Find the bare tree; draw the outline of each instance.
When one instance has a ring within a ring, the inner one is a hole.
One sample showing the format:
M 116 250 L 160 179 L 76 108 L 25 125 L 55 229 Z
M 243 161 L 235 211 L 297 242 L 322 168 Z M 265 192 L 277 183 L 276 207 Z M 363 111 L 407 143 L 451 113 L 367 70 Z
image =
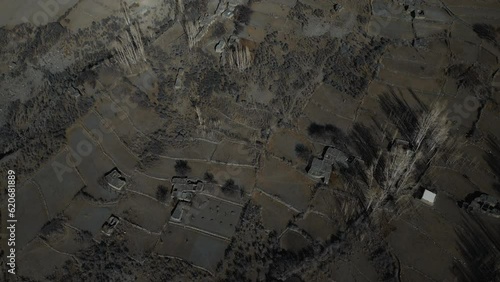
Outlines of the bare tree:
M 233 68 L 240 70 L 238 71 L 243 71 L 248 68 L 252 65 L 253 57 L 248 46 L 245 46 L 238 42 L 238 43 L 234 44 L 233 48 L 228 52 L 228 57 L 227 61 L 228 61 L 230 67 Z
M 212 14 L 207 16 L 206 14 L 201 15 L 195 19 L 187 15 L 186 8 L 182 0 L 177 0 L 177 6 L 178 18 L 182 25 L 186 34 L 188 41 L 188 45 L 191 50 L 197 43 L 201 41 L 208 32 L 211 26 L 218 21 L 219 13 Z M 223 5 L 218 5 L 222 8 Z M 198 1 L 201 3 L 204 1 Z
M 183 0 L 177 0 L 177 1 L 176 5 L 177 4 L 178 13 L 182 15 L 184 14 L 185 7 L 184 6 Z
M 190 49 L 194 47 L 201 39 L 200 35 L 202 31 L 201 30 L 200 25 L 198 21 L 185 21 L 183 26 L 188 39 L 188 44 Z
M 431 110 L 427 113 L 421 116 L 418 122 L 418 125 L 412 141 L 415 151 L 419 151 L 424 142 L 427 141 L 428 148 L 426 149 L 429 151 L 433 151 L 437 146 L 442 145 L 447 138 L 450 127 L 447 123 L 448 123 L 445 112 L 445 104 L 435 103 L 431 106 Z
M 118 38 L 118 42 L 116 42 L 114 47 L 115 53 L 115 57 L 117 61 L 121 68 L 127 72 L 131 73 L 135 67 L 139 66 L 141 71 L 143 66 L 146 61 L 146 56 L 143 42 L 141 36 L 140 28 L 137 23 L 133 24 L 130 18 L 129 11 L 127 6 L 122 0 L 122 6 L 126 21 L 127 27 L 124 33 Z
M 424 166 L 423 171 L 417 168 L 417 163 L 422 163 L 430 166 L 436 159 L 435 157 L 444 153 L 449 154 L 452 150 L 452 146 L 447 142 L 450 126 L 446 118 L 445 111 L 445 107 L 443 104 L 435 103 L 428 112 L 424 113 L 418 120 L 418 123 L 412 135 L 412 148 L 396 147 L 385 153 L 379 153 L 377 159 L 367 170 L 367 174 L 368 180 L 367 184 L 368 188 L 365 192 L 365 199 L 368 210 L 375 214 L 379 212 L 389 198 L 394 199 L 395 206 L 393 211 L 396 217 L 403 213 L 411 206 L 409 203 L 413 192 L 419 187 L 422 177 L 428 169 Z M 380 179 L 377 179 L 373 176 L 380 167 L 381 175 Z

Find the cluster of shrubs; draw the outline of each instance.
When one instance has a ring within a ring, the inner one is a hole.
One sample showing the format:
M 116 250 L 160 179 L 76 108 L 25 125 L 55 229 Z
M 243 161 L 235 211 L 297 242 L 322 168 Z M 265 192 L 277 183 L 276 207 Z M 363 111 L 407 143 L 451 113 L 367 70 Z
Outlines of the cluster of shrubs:
M 228 179 L 221 188 L 221 189 L 224 194 L 235 196 L 233 195 L 238 195 L 242 197 L 244 193 L 244 188 L 236 184 L 235 183 L 233 179 Z

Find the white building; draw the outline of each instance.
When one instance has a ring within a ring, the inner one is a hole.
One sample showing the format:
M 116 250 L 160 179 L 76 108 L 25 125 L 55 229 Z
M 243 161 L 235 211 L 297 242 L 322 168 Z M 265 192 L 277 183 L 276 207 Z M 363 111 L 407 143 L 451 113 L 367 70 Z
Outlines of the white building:
M 436 197 L 436 193 L 430 191 L 426 189 L 424 192 L 423 196 L 422 196 L 421 200 L 425 203 L 432 206 L 434 204 Z

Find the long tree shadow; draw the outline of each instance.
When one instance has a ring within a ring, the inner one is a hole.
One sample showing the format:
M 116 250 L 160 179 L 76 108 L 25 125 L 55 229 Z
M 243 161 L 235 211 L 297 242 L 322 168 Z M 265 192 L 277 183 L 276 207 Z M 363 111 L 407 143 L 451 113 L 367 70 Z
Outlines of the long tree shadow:
M 380 96 L 379 101 L 380 107 L 383 113 L 386 117 L 396 128 L 401 136 L 411 142 L 412 137 L 418 128 L 418 123 L 421 113 L 427 111 L 428 107 L 419 99 L 415 92 L 409 89 L 408 98 L 416 101 L 416 105 L 412 107 L 408 102 L 403 99 L 403 94 L 400 89 L 395 90 L 395 88 L 389 87 L 387 91 Z M 387 141 L 390 143 L 394 140 L 377 140 L 378 137 L 392 138 L 391 134 L 381 118 L 375 117 L 372 120 L 376 128 L 371 128 L 359 123 L 354 124 L 351 131 L 348 135 L 351 148 L 363 159 L 366 167 L 370 167 L 376 160 L 380 151 L 385 149 L 383 142 Z M 383 181 L 383 172 L 385 165 L 384 159 L 380 159 L 376 165 L 374 175 L 377 182 Z
M 489 166 L 491 171 L 495 174 L 496 179 L 497 183 L 493 185 L 495 186 L 494 187 L 499 193 L 500 191 L 500 146 L 499 142 L 500 142 L 497 138 L 490 134 L 486 139 L 487 146 L 489 147 L 490 151 L 484 155 L 484 159 Z
M 463 259 L 463 263 L 457 260 L 453 261 L 452 271 L 458 281 L 485 282 L 489 282 L 500 281 L 500 272 L 498 264 L 500 256 L 500 223 L 493 221 L 486 221 L 478 217 L 474 217 L 471 219 L 464 219 L 463 223 L 460 228 L 456 229 L 458 239 L 457 243 Z
M 418 107 L 417 109 L 412 108 L 405 100 L 401 98 L 401 90 L 399 94 L 395 92 L 394 88 L 390 88 L 388 92 L 382 94 L 379 100 L 380 106 L 382 110 L 387 117 L 396 127 L 401 135 L 408 139 L 409 142 L 415 131 L 416 131 L 418 124 L 419 113 L 418 112 L 427 110 L 427 108 L 418 98 L 411 90 L 412 97 L 417 101 Z
M 381 148 L 372 132 L 371 128 L 359 123 L 353 125 L 352 130 L 349 135 L 349 140 L 351 143 L 350 145 L 363 160 L 367 166 L 371 165 L 377 156 L 378 152 Z

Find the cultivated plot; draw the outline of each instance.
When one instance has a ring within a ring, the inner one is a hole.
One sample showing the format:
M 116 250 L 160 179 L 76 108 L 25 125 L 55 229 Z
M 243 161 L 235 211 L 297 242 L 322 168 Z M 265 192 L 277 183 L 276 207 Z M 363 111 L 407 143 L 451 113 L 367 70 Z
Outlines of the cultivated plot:
M 261 168 L 258 175 L 257 187 L 269 194 L 274 195 L 295 208 L 303 211 L 306 209 L 312 194 L 312 188 L 314 185 L 315 181 L 309 178 L 304 174 L 274 158 L 263 158 Z
M 60 153 L 50 162 L 46 165 L 37 173 L 33 179 L 39 186 L 46 203 L 50 218 L 54 217 L 66 207 L 73 198 L 85 185 L 85 183 L 80 176 L 77 169 L 76 169 L 71 165 L 75 163 L 72 161 L 73 155 L 69 148 Z
M 218 238 L 205 235 L 193 230 L 184 228 L 182 226 L 170 225 L 162 235 L 160 243 L 156 246 L 155 250 L 158 254 L 182 258 L 198 266 L 205 268 L 212 272 L 215 271 L 218 261 L 223 258 L 225 250 L 229 242 Z
M 64 211 L 64 215 L 67 219 L 68 224 L 78 229 L 78 230 L 90 232 L 94 236 L 100 234 L 102 225 L 106 222 L 113 212 L 113 207 L 109 206 L 100 206 L 93 203 L 81 197 L 72 201 L 68 208 Z
M 130 222 L 135 224 L 152 232 L 160 232 L 170 216 L 170 211 L 164 204 L 160 203 L 153 199 L 140 195 L 132 193 L 128 193 L 126 197 L 122 198 L 116 208 L 116 214 Z M 147 206 L 147 209 L 143 208 Z
M 36 237 L 40 230 L 49 219 L 47 213 L 44 201 L 36 184 L 29 182 L 18 189 L 16 201 L 16 216 L 18 221 L 16 230 L 17 230 L 16 244 L 17 248 L 21 249 L 29 242 Z

